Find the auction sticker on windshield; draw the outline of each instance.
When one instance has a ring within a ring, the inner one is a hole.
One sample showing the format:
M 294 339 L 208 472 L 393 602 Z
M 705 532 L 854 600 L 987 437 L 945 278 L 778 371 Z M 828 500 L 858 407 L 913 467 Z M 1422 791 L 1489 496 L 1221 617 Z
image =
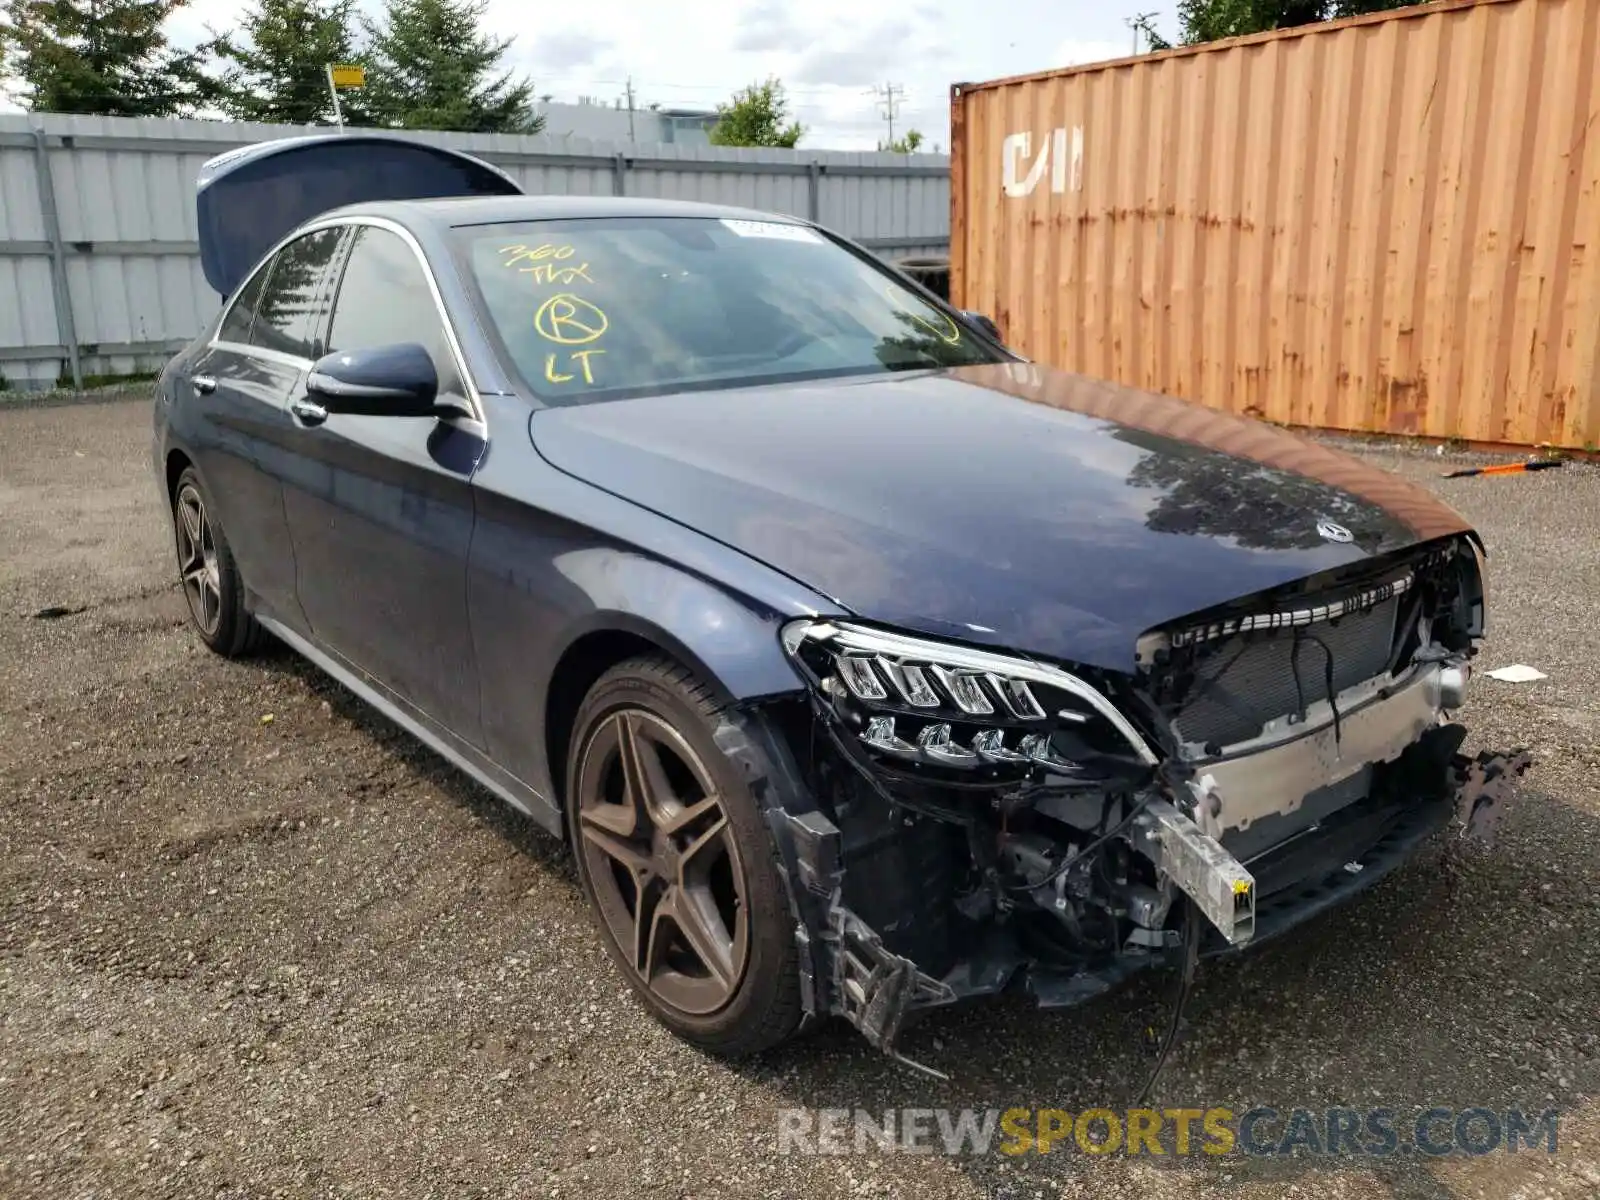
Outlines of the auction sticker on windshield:
M 824 239 L 812 229 L 802 226 L 785 223 L 723 218 L 720 223 L 738 236 L 745 237 L 768 238 L 800 242 L 821 243 Z

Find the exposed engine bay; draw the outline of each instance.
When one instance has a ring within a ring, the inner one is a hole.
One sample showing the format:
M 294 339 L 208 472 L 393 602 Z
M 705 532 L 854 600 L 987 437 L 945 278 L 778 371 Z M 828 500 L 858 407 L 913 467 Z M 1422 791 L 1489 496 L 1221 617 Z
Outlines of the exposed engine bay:
M 1484 832 L 1498 814 L 1506 782 L 1528 768 L 1527 754 L 1462 756 L 1465 729 L 1448 718 L 1462 704 L 1485 621 L 1482 550 L 1463 536 L 1329 573 L 1146 633 L 1130 674 L 1073 668 L 831 619 L 786 626 L 783 644 L 808 684 L 809 705 L 782 724 L 816 811 L 769 811 L 811 966 L 804 983 L 808 1011 L 842 1014 L 887 1051 L 909 1012 L 1024 985 L 1046 1006 L 1078 1004 L 1147 966 L 1242 948 L 1276 934 L 1377 880 L 1458 812 L 1469 832 Z

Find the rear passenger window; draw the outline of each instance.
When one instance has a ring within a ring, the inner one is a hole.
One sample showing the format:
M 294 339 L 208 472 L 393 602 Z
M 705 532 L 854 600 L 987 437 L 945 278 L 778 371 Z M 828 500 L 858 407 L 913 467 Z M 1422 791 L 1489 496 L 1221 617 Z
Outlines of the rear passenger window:
M 328 271 L 343 231 L 338 227 L 307 234 L 284 247 L 273 261 L 249 337 L 250 344 L 305 359 L 317 359 L 327 352 L 322 340 L 328 306 Z
M 270 264 L 256 272 L 248 281 L 224 317 L 218 335 L 218 341 L 247 344 L 262 291 L 271 269 Z

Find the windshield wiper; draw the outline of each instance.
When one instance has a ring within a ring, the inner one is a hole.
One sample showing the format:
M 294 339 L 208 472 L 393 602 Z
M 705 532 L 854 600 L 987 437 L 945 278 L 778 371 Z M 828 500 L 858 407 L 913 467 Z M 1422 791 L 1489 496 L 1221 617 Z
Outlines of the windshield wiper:
M 894 371 L 929 369 L 942 369 L 947 365 L 933 355 L 924 352 L 912 351 L 914 357 L 890 361 L 880 360 L 887 371 Z

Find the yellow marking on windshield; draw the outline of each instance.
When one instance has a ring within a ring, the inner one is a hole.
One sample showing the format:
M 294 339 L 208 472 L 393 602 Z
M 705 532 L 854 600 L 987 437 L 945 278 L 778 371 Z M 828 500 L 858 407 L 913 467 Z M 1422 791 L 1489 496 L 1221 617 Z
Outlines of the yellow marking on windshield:
M 514 244 L 501 248 L 501 253 L 508 256 L 504 265 L 510 267 L 522 261 L 537 261 L 548 259 L 564 260 L 572 257 L 575 253 L 575 248 L 570 245 L 555 245 L 548 242 L 531 248 L 523 244 Z
M 545 354 L 544 379 L 550 384 L 570 384 L 581 374 L 584 384 L 595 384 L 593 358 L 606 352 L 594 345 L 609 329 L 609 319 L 602 307 L 568 290 L 545 298 L 534 313 L 534 330 L 546 341 L 560 347 L 589 346 L 586 350 L 556 351 Z M 573 245 L 545 241 L 536 245 L 517 243 L 501 246 L 504 267 L 532 276 L 535 283 L 569 285 L 580 280 L 592 284 L 588 262 L 572 261 L 577 252 Z
M 569 352 L 565 365 L 570 372 L 575 368 L 582 373 L 584 383 L 592 385 L 595 381 L 591 356 L 603 355 L 606 350 L 596 348 Z M 544 372 L 547 382 L 559 384 L 569 382 L 576 378 L 575 374 L 561 372 L 557 370 L 558 353 L 553 352 L 546 355 Z
M 960 331 L 951 318 L 935 311 L 931 317 L 916 313 L 909 314 L 912 319 L 945 343 L 952 345 L 958 344 L 960 339 Z
M 908 319 L 921 326 L 938 339 L 950 345 L 955 345 L 959 343 L 961 335 L 960 329 L 952 319 L 938 310 L 929 309 L 927 314 L 901 310 Z M 907 297 L 890 286 L 884 287 L 884 294 L 899 309 Z
M 605 354 L 605 349 L 589 349 L 571 353 L 571 358 L 579 362 L 586 383 L 593 384 L 594 380 L 592 373 L 590 360 L 591 356 Z
M 584 345 L 598 340 L 608 329 L 609 322 L 605 312 L 596 305 L 571 293 L 558 293 L 544 301 L 535 313 L 534 324 L 536 331 L 547 340 L 560 345 Z
M 544 243 L 533 247 L 517 244 L 502 247 L 500 253 L 505 256 L 504 266 L 532 276 L 534 283 L 569 285 L 580 280 L 593 283 L 588 262 L 560 265 L 576 253 L 574 246 Z

